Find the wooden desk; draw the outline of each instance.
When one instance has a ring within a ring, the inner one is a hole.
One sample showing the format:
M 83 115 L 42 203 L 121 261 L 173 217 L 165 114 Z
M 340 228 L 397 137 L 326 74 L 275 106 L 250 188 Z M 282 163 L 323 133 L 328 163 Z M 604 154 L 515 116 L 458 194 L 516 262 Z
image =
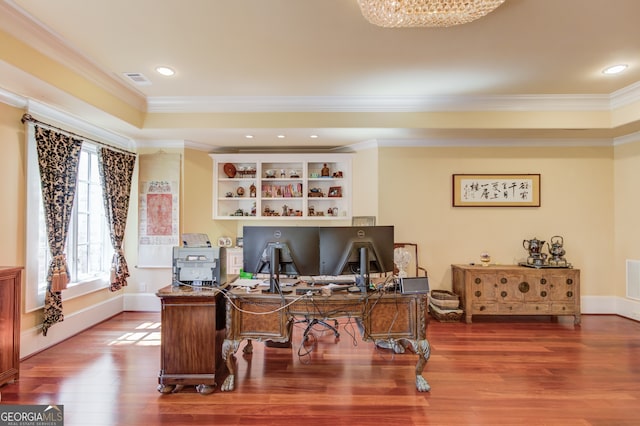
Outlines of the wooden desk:
M 216 385 L 215 376 L 217 366 L 221 361 L 221 348 L 225 317 L 223 295 L 218 289 L 213 287 L 193 288 L 185 286 L 168 286 L 158 290 L 157 295 L 161 300 L 161 368 L 158 379 L 159 383 L 158 391 L 162 393 L 175 392 L 185 385 L 195 385 L 197 390 L 202 394 L 212 393 Z M 217 330 L 221 330 L 219 337 Z
M 297 317 L 324 319 L 332 319 L 349 317 L 358 320 L 364 341 L 372 341 L 378 346 L 402 352 L 410 345 L 419 357 L 415 368 L 416 378 L 416 387 L 418 391 L 430 391 L 430 386 L 421 374 L 430 355 L 430 348 L 426 336 L 427 322 L 426 295 L 406 295 L 391 293 L 352 294 L 341 292 L 328 296 L 315 295 L 303 297 L 293 294 L 288 294 L 283 297 L 277 294 L 250 293 L 235 290 L 227 293 L 226 337 L 222 349 L 222 356 L 230 373 L 221 387 L 221 391 L 232 391 L 235 386 L 235 376 L 234 353 L 238 350 L 240 342 L 245 339 L 249 341 L 243 352 L 252 353 L 251 339 L 289 342 L 291 338 L 291 322 Z

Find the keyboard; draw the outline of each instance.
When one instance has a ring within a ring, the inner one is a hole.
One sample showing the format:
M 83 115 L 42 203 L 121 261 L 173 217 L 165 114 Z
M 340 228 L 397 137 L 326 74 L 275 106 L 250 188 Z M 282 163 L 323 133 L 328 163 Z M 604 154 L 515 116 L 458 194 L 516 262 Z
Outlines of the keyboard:
M 318 276 L 312 276 L 300 277 L 300 280 L 308 283 L 309 284 L 321 285 L 334 284 L 354 284 L 356 281 L 356 277 L 352 275 L 345 275 L 335 276 L 322 275 Z
M 233 286 L 240 287 L 245 287 L 254 288 L 260 285 L 264 285 L 264 280 L 260 279 L 239 278 L 230 284 Z

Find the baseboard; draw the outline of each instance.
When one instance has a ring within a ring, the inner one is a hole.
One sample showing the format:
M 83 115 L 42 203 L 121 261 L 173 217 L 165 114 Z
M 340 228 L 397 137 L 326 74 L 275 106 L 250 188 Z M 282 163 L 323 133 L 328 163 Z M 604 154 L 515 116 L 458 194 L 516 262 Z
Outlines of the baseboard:
M 123 310 L 123 296 L 119 295 L 103 302 L 65 316 L 63 321 L 53 325 L 48 329 L 47 336 L 43 335 L 41 325 L 22 331 L 20 339 L 20 358 L 22 359 L 39 352 L 65 340 L 97 324 L 122 312 Z
M 618 298 L 614 296 L 581 296 L 581 312 L 584 314 L 617 314 L 617 310 Z
M 160 300 L 155 294 L 149 293 L 130 293 L 124 295 L 124 301 L 123 306 L 125 311 L 136 311 L 159 312 L 161 309 L 161 305 Z
M 618 298 L 617 308 L 616 313 L 621 316 L 638 321 L 640 321 L 640 300 L 636 300 L 627 298 Z

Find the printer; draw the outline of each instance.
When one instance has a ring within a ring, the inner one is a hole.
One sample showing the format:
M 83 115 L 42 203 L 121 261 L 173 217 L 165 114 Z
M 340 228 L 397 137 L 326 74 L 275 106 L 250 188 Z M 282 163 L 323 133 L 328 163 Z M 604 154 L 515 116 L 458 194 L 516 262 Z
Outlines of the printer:
M 222 247 L 173 247 L 173 284 L 176 286 L 182 283 L 194 286 L 220 286 L 226 283 L 227 279 L 226 266 L 226 248 Z

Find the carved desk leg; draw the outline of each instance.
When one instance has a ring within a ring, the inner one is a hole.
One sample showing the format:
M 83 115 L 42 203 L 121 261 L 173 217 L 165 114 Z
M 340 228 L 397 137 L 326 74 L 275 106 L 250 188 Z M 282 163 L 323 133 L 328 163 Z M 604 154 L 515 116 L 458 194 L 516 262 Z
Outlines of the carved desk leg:
M 422 375 L 425 366 L 430 356 L 430 346 L 428 340 L 424 339 L 420 340 L 409 340 L 414 350 L 419 356 L 418 361 L 416 365 L 415 371 L 416 375 L 416 387 L 418 391 L 423 392 L 427 392 L 431 390 L 430 386 L 426 380 Z
M 235 384 L 235 375 L 234 354 L 237 350 L 239 348 L 240 340 L 233 340 L 225 339 L 223 343 L 222 350 L 222 358 L 226 365 L 229 372 L 229 374 L 225 380 L 221 387 L 221 391 L 230 391 L 234 390 Z
M 380 339 L 375 341 L 375 344 L 379 347 L 392 350 L 396 353 L 404 353 L 406 348 L 409 344 L 412 346 L 413 350 L 418 356 L 418 361 L 415 369 L 416 377 L 416 389 L 421 392 L 427 392 L 431 390 L 430 386 L 426 380 L 422 375 L 423 370 L 430 356 L 430 346 L 427 339 L 418 340 L 406 339 Z
M 247 343 L 243 349 L 243 353 L 247 355 L 251 355 L 253 352 L 252 340 L 248 338 Z

